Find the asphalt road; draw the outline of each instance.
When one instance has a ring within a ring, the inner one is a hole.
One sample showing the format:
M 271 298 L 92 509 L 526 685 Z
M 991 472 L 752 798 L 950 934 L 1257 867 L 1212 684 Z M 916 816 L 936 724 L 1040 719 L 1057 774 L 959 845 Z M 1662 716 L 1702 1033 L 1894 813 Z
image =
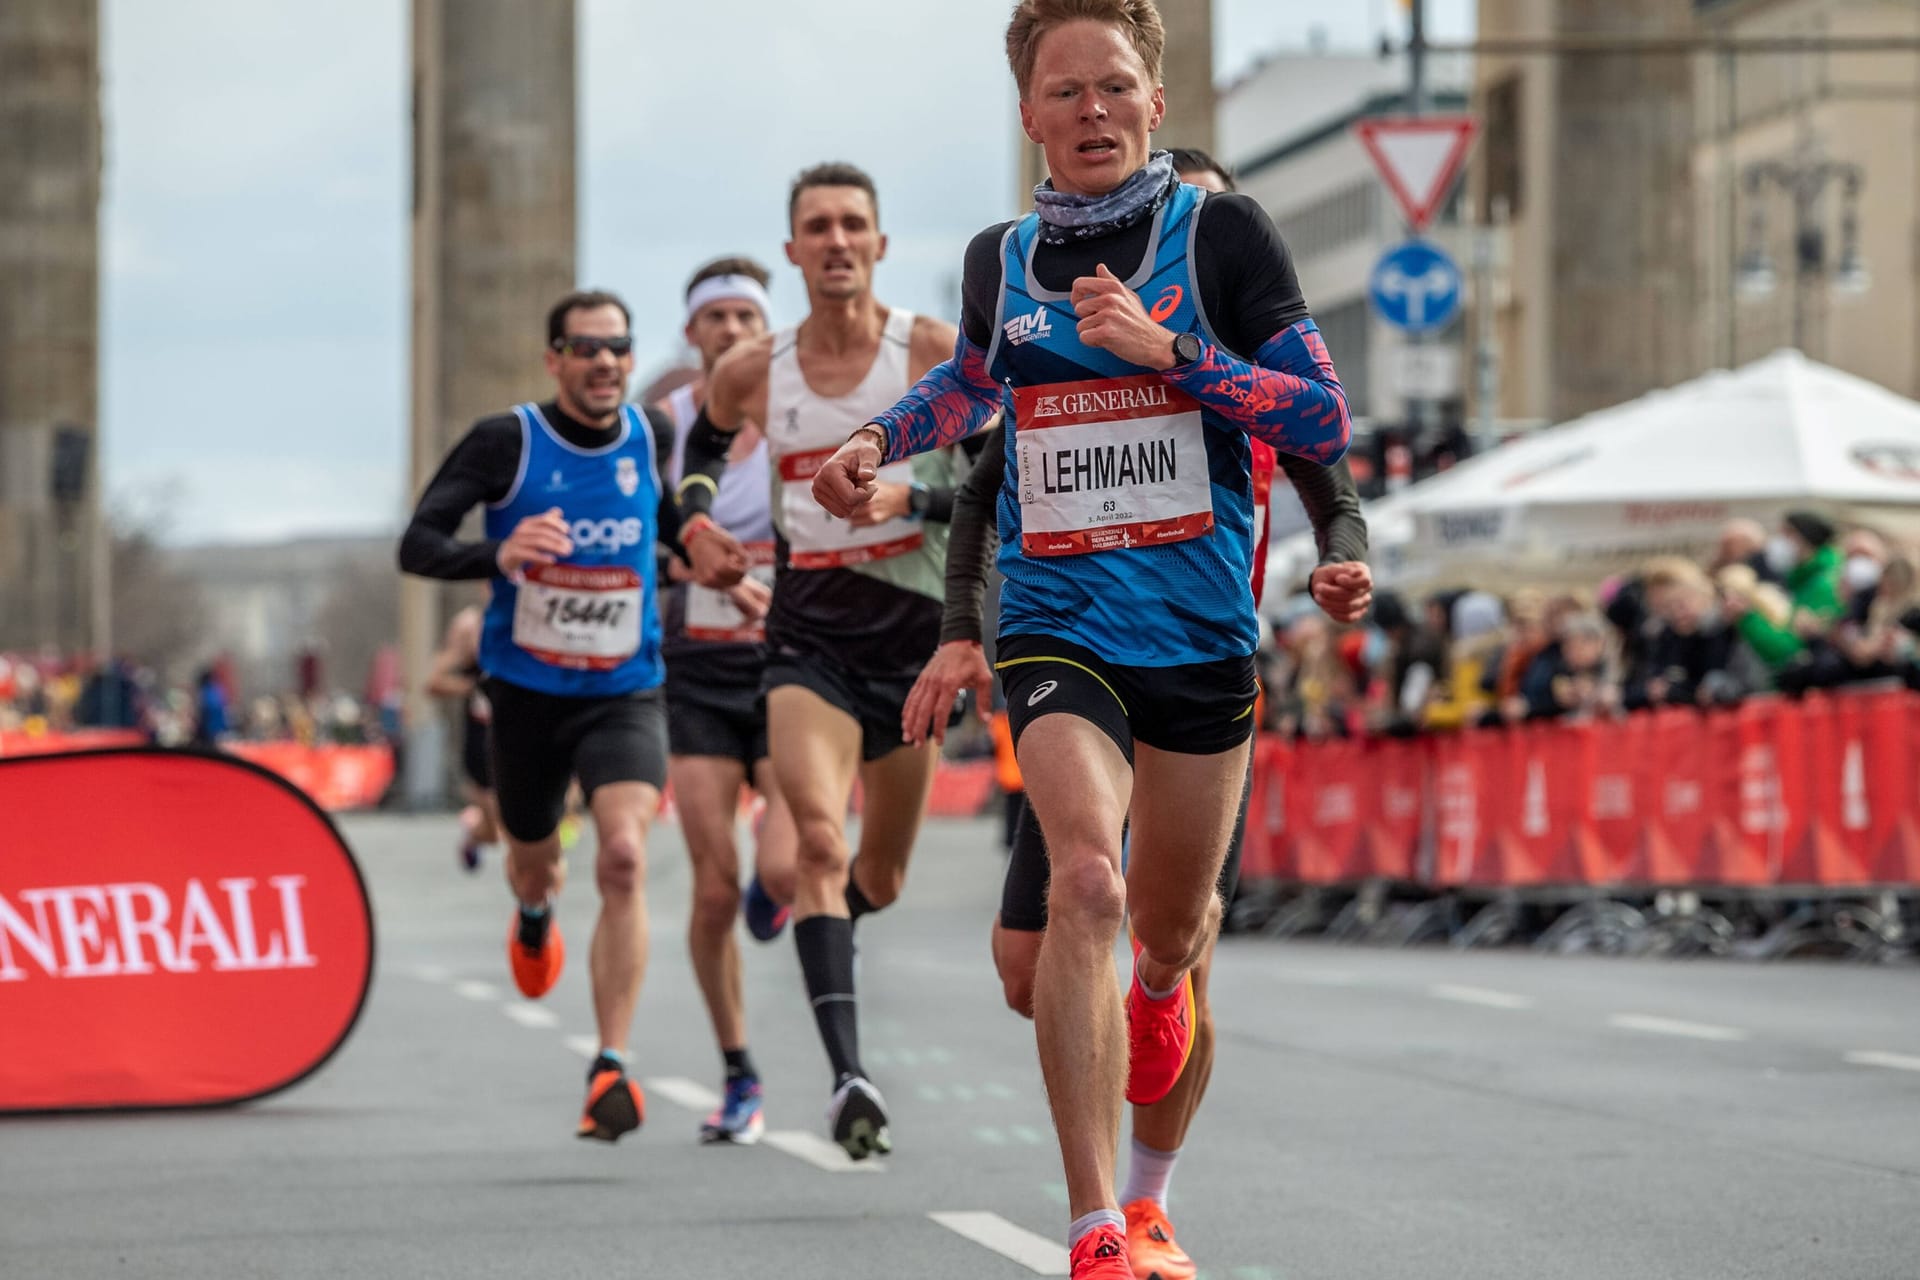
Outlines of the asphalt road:
M 656 944 L 635 1044 L 637 1073 L 649 1083 L 647 1128 L 612 1148 L 572 1138 L 592 1029 L 583 963 L 594 898 L 585 875 L 561 906 L 575 956 L 557 992 L 536 1007 L 513 995 L 502 952 L 510 908 L 495 865 L 473 878 L 455 868 L 451 820 L 371 818 L 345 824 L 374 893 L 380 947 L 373 996 L 350 1042 L 317 1077 L 271 1100 L 228 1112 L 0 1121 L 0 1277 L 644 1277 L 648 1280 L 773 1275 L 801 1280 L 1064 1275 L 1064 1199 L 1028 1025 L 1002 1008 L 986 948 L 1000 865 L 989 823 L 936 824 L 925 836 L 902 903 L 860 926 L 865 1058 L 894 1113 L 895 1156 L 851 1169 L 823 1141 L 828 1079 L 789 942 L 747 947 L 752 1047 L 766 1077 L 770 1142 L 754 1149 L 702 1148 L 694 1139 L 720 1070 L 683 950 L 688 877 L 676 830 L 660 829 L 651 865 Z M 1210 1280 L 1406 1277 L 1912 1280 L 1920 1269 L 1920 970 L 1381 951 L 1230 939 L 1214 987 L 1223 1042 L 1212 1088 L 1172 1187 L 1173 1221 Z

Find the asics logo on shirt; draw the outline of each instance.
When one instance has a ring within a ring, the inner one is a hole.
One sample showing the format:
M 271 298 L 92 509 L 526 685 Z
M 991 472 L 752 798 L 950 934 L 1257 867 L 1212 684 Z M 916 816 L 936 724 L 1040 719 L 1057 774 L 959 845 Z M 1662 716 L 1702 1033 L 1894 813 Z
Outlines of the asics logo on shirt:
M 615 551 L 640 543 L 644 536 L 643 524 L 638 518 L 629 517 L 624 519 L 576 520 L 569 527 L 569 536 L 577 548 L 603 547 Z
M 1027 706 L 1032 707 L 1055 691 L 1058 686 L 1058 680 L 1048 680 L 1043 682 L 1032 692 L 1027 700 Z
M 1030 315 L 1017 316 L 1007 322 L 1003 327 L 1009 342 L 1015 347 L 1037 338 L 1050 337 L 1052 333 L 1046 308 L 1042 305 Z

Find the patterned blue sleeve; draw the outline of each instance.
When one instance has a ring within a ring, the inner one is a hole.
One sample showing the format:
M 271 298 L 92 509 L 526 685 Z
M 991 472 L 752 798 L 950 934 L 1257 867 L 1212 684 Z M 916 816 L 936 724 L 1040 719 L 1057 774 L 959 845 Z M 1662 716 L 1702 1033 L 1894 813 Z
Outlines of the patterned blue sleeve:
M 885 432 L 888 443 L 883 462 L 892 462 L 949 445 L 978 433 L 1001 407 L 1000 388 L 987 371 L 986 351 L 969 340 L 963 332 L 957 336 L 954 357 L 930 370 L 895 406 L 873 420 Z
M 1330 466 L 1342 459 L 1349 445 L 1352 427 L 1348 404 L 1324 341 L 1311 318 L 1299 321 L 1264 343 L 1251 364 L 1211 344 L 1193 364 L 1167 371 L 1167 379 L 1228 420 L 1240 425 L 1252 436 L 1279 450 Z

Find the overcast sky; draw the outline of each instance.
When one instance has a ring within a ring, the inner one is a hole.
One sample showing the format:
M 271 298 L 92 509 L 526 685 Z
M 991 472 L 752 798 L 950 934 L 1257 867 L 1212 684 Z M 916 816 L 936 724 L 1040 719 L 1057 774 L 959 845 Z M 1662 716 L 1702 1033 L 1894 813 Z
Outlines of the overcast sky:
M 103 0 L 107 190 L 103 216 L 102 430 L 107 489 L 119 507 L 167 512 L 169 540 L 252 539 L 396 529 L 407 511 L 407 4 L 404 0 L 331 0 L 318 6 L 254 0 Z M 746 252 L 776 265 L 776 323 L 797 320 L 805 296 L 781 257 L 785 184 L 800 167 L 828 157 L 853 159 L 876 174 L 892 249 L 877 278 L 882 298 L 920 310 L 948 310 L 965 239 L 1014 210 L 1012 90 L 999 47 L 1009 0 L 702 0 L 686 5 L 580 0 L 580 279 L 620 290 L 634 304 L 644 372 L 675 353 L 680 289 L 691 266 L 723 252 Z M 1401 30 L 1400 0 L 1215 0 L 1217 75 L 1228 81 L 1264 52 L 1306 47 L 1317 25 L 1333 49 L 1369 48 L 1381 29 Z M 1468 34 L 1473 0 L 1429 0 L 1435 36 Z

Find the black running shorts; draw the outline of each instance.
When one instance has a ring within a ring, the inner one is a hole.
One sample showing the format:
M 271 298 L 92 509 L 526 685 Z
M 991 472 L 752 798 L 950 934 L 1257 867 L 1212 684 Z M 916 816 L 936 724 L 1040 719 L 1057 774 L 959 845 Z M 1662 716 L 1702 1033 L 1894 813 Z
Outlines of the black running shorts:
M 769 754 L 764 704 L 756 685 L 707 685 L 698 687 L 669 681 L 666 700 L 670 753 L 676 757 L 716 757 L 739 761 L 749 771 Z
M 470 714 L 464 717 L 462 762 L 465 773 L 474 786 L 483 791 L 492 789 L 492 779 L 488 723 Z
M 999 919 L 1003 929 L 1025 932 L 1042 932 L 1046 929 L 1048 909 L 1049 860 L 1040 826 L 1030 803 L 1022 811 L 1007 864 Z M 1218 891 L 1224 904 L 1230 904 L 1237 890 L 1251 794 L 1253 762 L 1251 752 L 1234 830 L 1218 882 Z
M 542 840 L 558 829 L 570 781 L 576 777 L 589 800 L 599 787 L 614 782 L 639 782 L 664 790 L 667 771 L 667 736 L 664 700 L 658 688 L 600 699 L 550 695 L 490 678 L 485 687 L 493 708 L 491 737 L 493 774 L 502 823 L 509 835 L 523 842 Z
M 777 648 L 769 656 L 762 684 L 763 693 L 788 685 L 804 687 L 858 722 L 862 733 L 862 761 L 879 760 L 904 746 L 901 723 L 904 706 L 916 680 L 912 677 L 859 675 L 828 656 L 813 652 L 803 653 Z
M 1233 750 L 1248 740 L 1253 731 L 1257 678 L 1252 656 L 1165 667 L 1131 667 L 1110 663 L 1080 645 L 1041 635 L 1011 635 L 1000 638 L 996 663 L 1016 745 L 1027 725 L 1048 714 L 1067 713 L 1092 723 L 1111 738 L 1131 764 L 1136 740 L 1163 752 L 1211 756 Z

